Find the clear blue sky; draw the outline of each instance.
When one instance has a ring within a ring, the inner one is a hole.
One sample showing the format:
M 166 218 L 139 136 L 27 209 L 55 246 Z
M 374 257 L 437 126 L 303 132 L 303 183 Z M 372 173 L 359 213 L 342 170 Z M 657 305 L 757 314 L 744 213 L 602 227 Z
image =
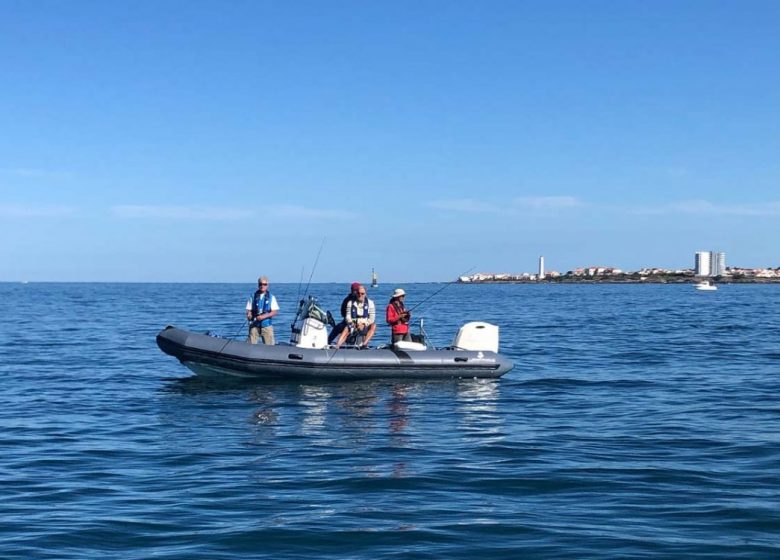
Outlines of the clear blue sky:
M 372 266 L 384 282 L 449 280 L 466 271 L 533 272 L 540 254 L 555 271 L 596 264 L 633 270 L 643 266 L 692 267 L 695 250 L 726 251 L 728 266 L 780 266 L 780 1 L 357 1 L 265 2 L 0 0 L 0 281 L 252 281 L 262 272 L 278 283 L 308 277 L 320 244 L 326 238 L 314 281 L 368 280 Z

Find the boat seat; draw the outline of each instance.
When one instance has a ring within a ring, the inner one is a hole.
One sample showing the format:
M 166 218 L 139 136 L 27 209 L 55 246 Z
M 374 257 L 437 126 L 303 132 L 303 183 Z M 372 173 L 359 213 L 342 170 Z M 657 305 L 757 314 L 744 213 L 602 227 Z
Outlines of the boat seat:
M 407 351 L 423 351 L 427 349 L 426 345 L 418 342 L 406 341 L 400 340 L 402 341 L 395 342 L 393 346 L 395 349 Z

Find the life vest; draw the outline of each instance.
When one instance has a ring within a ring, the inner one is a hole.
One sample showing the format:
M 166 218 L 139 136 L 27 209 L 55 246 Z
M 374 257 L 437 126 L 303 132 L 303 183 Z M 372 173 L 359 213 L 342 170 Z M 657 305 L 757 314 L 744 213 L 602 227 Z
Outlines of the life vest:
M 263 295 L 258 289 L 254 294 L 252 301 L 252 316 L 255 317 L 260 314 L 269 313 L 271 310 L 271 305 L 272 297 L 271 293 L 267 291 Z M 265 327 L 272 325 L 272 318 L 269 317 L 260 321 L 253 321 L 252 324 L 256 326 Z M 262 298 L 262 309 L 260 309 L 259 303 Z
M 357 319 L 369 319 L 370 301 L 367 296 L 363 304 L 362 316 L 358 314 L 358 310 L 357 307 L 359 303 L 357 299 L 353 300 L 350 304 L 350 315 L 357 328 Z M 364 332 L 367 331 L 368 326 L 366 325 L 360 329 L 360 332 Z
M 409 332 L 409 327 L 408 323 L 401 321 L 401 317 L 406 310 L 403 302 L 399 300 L 394 300 L 388 306 L 388 311 L 391 307 L 397 317 L 396 323 L 391 323 L 391 330 L 393 334 L 405 334 Z
M 350 307 L 350 314 L 352 319 L 356 320 L 359 318 L 368 319 L 369 315 L 369 309 L 370 305 L 367 297 L 363 305 L 362 317 L 359 317 L 357 307 L 359 303 L 357 299 L 353 300 Z

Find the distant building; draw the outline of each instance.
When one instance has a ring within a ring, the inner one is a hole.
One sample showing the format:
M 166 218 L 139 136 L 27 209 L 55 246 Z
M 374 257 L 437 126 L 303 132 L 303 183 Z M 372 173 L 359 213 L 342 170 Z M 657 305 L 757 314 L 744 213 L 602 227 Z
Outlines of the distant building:
M 711 271 L 710 252 L 701 251 L 695 253 L 695 276 L 711 276 Z
M 695 276 L 721 276 L 726 273 L 725 252 L 718 252 L 710 251 L 708 252 L 703 251 L 695 253 Z
M 711 276 L 722 276 L 726 273 L 725 254 L 724 252 L 710 252 Z
M 538 279 L 542 281 L 545 277 L 544 258 L 545 257 L 541 256 L 540 255 L 539 260 L 539 264 Z

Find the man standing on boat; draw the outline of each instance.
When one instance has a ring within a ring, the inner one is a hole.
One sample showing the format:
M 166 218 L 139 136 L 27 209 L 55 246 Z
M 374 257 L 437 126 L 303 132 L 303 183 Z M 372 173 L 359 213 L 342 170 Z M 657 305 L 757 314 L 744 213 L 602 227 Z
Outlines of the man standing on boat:
M 347 326 L 340 335 L 335 347 L 339 347 L 344 343 L 348 336 L 355 338 L 355 345 L 361 347 L 367 347 L 376 330 L 375 315 L 376 315 L 374 302 L 367 297 L 366 289 L 363 285 L 359 285 L 356 299 L 350 300 L 347 304 L 345 318 Z
M 262 275 L 258 280 L 258 289 L 248 301 L 246 305 L 246 316 L 249 323 L 249 332 L 248 341 L 252 344 L 257 344 L 261 337 L 265 345 L 275 345 L 272 318 L 278 313 L 279 307 L 275 297 L 268 291 L 268 278 Z

